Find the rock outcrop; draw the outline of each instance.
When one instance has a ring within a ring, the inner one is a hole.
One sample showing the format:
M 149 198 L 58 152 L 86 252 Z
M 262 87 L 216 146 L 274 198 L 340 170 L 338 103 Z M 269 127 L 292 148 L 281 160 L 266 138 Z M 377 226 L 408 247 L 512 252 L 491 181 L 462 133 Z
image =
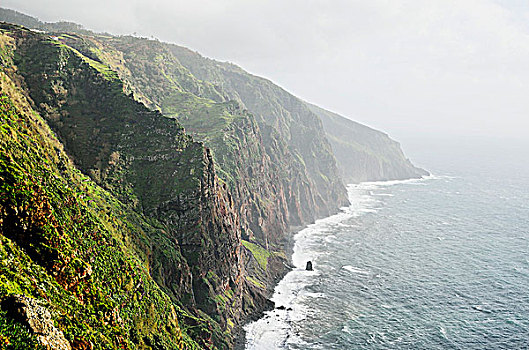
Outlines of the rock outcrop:
M 1 304 L 2 309 L 6 311 L 8 316 L 27 326 L 31 333 L 35 335 L 40 345 L 49 350 L 72 350 L 71 346 L 64 336 L 63 332 L 56 328 L 50 312 L 35 299 L 20 295 L 12 295 L 3 300 Z

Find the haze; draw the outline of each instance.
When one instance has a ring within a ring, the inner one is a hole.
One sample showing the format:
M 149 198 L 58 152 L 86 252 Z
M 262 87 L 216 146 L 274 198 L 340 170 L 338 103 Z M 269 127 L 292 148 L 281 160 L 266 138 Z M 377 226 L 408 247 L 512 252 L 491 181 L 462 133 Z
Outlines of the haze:
M 269 78 L 294 94 L 316 104 L 381 130 L 402 141 L 415 135 L 493 136 L 497 138 L 524 138 L 529 128 L 529 1 L 466 0 L 462 1 L 350 1 L 278 0 L 268 1 L 226 0 L 222 1 L 126 0 L 94 0 L 90 1 L 54 0 L 4 0 L 1 5 L 49 21 L 68 20 L 82 24 L 89 29 L 120 34 L 137 34 L 183 45 L 212 58 L 234 62 L 250 72 Z

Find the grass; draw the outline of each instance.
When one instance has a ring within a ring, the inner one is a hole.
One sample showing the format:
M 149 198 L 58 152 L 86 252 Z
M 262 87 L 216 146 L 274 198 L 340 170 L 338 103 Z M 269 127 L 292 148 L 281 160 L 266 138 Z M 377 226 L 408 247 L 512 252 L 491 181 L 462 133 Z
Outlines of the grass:
M 149 343 L 167 349 L 198 348 L 201 337 L 212 337 L 208 321 L 191 315 L 171 299 L 152 278 L 149 271 L 149 260 L 165 255 L 172 264 L 181 257 L 175 248 L 165 253 L 159 250 L 169 241 L 160 225 L 153 225 L 127 203 L 122 202 L 77 169 L 44 119 L 32 108 L 22 90 L 18 89 L 10 78 L 14 71 L 0 71 L 0 299 L 13 294 L 22 294 L 39 300 L 50 310 L 58 328 L 63 331 L 67 340 L 81 344 L 95 343 L 94 349 L 143 348 Z M 18 61 L 26 59 L 20 71 L 32 72 L 35 79 L 48 70 L 63 64 L 62 81 L 68 80 L 69 59 L 77 55 L 67 55 L 70 51 L 44 41 L 36 42 L 35 47 L 28 46 L 18 54 Z M 0 344 L 14 343 L 16 337 L 24 337 L 23 329 L 0 314 Z M 86 67 L 77 65 L 75 69 L 82 79 L 90 79 L 94 73 L 88 73 Z M 193 319 L 193 327 L 178 321 Z M 116 113 L 129 113 L 125 105 Z M 101 88 L 95 91 L 101 93 L 107 88 Z M 175 125 L 174 121 L 167 119 L 167 123 Z M 11 58 L 10 67 L 16 66 Z
M 33 349 L 36 350 L 44 350 L 45 348 L 38 343 L 35 335 L 31 335 L 26 327 L 14 321 L 8 317 L 5 312 L 0 310 L 0 349 L 19 350 Z
M 260 288 L 265 289 L 265 285 L 261 282 L 255 278 L 254 278 L 250 276 L 246 276 L 246 279 L 250 282 L 256 286 Z
M 114 82 L 120 82 L 118 74 L 111 67 L 107 65 L 90 58 L 84 55 L 76 49 L 64 44 L 60 41 L 50 39 L 50 42 L 59 48 L 73 52 L 77 56 L 102 75 L 106 80 Z
M 267 250 L 256 244 L 243 240 L 242 239 L 242 244 L 250 251 L 252 255 L 257 261 L 260 267 L 265 271 L 266 271 L 268 262 L 268 259 L 271 255 L 271 253 L 267 251 Z
M 148 312 L 155 303 L 165 309 L 171 305 L 170 301 L 150 279 L 143 265 L 130 248 L 122 245 L 124 219 L 118 219 L 119 212 L 123 215 L 118 203 L 110 199 L 108 194 L 72 168 L 65 155 L 56 154 L 52 145 L 57 143 L 46 138 L 51 134 L 48 130 L 41 131 L 38 121 L 18 112 L 7 95 L 2 94 L 0 100 L 0 115 L 2 122 L 0 169 L 0 206 L 2 229 L 0 252 L 0 298 L 14 294 L 22 294 L 45 301 L 47 305 L 52 305 L 60 326 L 68 340 L 91 341 L 104 347 L 115 348 L 127 343 L 125 339 L 129 329 L 136 329 L 141 333 L 150 333 L 156 329 L 163 334 L 160 327 L 165 324 L 175 324 L 170 338 L 183 339 L 176 319 Z M 115 308 L 124 322 L 111 325 Z M 1 337 L 10 337 L 12 327 L 3 327 Z M 58 166 L 62 161 L 67 170 L 60 171 Z M 130 289 L 130 285 L 141 286 L 143 290 Z M 138 323 L 147 313 L 149 317 Z M 145 299 L 140 298 L 142 293 L 147 295 Z M 33 237 L 29 242 L 25 237 Z M 138 233 L 128 232 L 133 236 Z
M 120 81 L 117 72 L 116 72 L 109 66 L 100 62 L 94 60 L 90 58 L 85 56 L 75 49 L 68 46 L 67 47 L 71 50 L 79 57 L 83 59 L 83 61 L 87 62 L 90 66 L 100 73 L 104 78 L 110 81 Z

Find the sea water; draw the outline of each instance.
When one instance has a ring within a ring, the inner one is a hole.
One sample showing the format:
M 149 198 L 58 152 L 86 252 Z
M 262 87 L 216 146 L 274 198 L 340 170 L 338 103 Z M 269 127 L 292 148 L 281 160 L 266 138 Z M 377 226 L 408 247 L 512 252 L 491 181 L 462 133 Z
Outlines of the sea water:
M 263 318 L 246 326 L 248 349 L 529 349 L 529 157 L 517 156 L 506 150 L 504 155 L 479 148 L 472 152 L 455 152 L 437 156 L 436 162 L 429 158 L 434 175 L 420 180 L 363 183 L 348 186 L 350 206 L 342 209 L 340 213 L 318 221 L 298 233 L 295 238 L 293 262 L 296 267 L 277 286 L 272 299 L 280 309 L 267 312 Z M 313 261 L 314 271 L 304 271 L 308 260 Z

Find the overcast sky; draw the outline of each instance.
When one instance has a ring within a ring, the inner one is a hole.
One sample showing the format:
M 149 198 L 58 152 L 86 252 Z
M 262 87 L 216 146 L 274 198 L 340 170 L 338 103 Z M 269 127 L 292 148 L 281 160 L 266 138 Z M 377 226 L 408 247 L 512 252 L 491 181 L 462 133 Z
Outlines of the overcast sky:
M 353 119 L 382 130 L 402 141 L 415 132 L 425 136 L 431 133 L 446 134 L 491 135 L 507 137 L 525 137 L 529 129 L 529 0 L 418 0 L 414 1 L 382 0 L 218 0 L 214 1 L 147 0 L 0 0 L 0 6 L 15 9 L 47 21 L 68 20 L 80 23 L 89 29 L 119 34 L 132 33 L 184 45 L 212 58 L 234 62 L 250 72 L 269 78 L 297 96 Z

